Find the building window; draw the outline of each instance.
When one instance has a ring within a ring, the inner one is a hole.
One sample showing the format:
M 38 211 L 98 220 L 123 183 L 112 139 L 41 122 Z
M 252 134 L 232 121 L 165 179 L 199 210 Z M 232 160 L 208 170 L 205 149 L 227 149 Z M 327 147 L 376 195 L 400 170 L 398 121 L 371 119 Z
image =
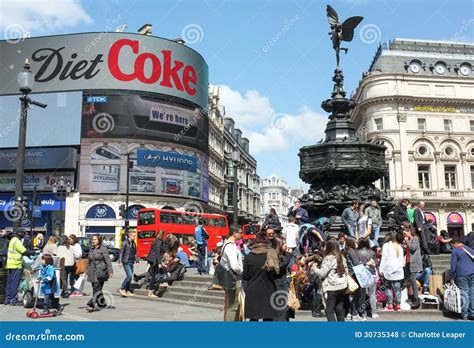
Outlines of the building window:
M 424 190 L 429 189 L 430 189 L 430 166 L 428 165 L 418 165 L 418 176 L 419 188 Z
M 471 188 L 474 189 L 474 166 L 472 166 L 470 167 L 471 173 Z
M 418 124 L 418 130 L 422 131 L 426 131 L 426 119 L 422 118 L 418 118 L 417 120 Z
M 378 131 L 383 130 L 383 119 L 381 118 L 376 118 L 378 119 L 374 119 L 375 123 L 376 130 Z
M 456 167 L 454 166 L 445 166 L 445 187 L 448 189 L 456 189 Z
M 452 131 L 452 124 L 451 120 L 445 119 L 444 122 L 444 130 L 450 132 Z
M 474 132 L 474 120 L 470 120 L 470 131 L 473 132 Z
M 228 183 L 228 189 L 227 196 L 228 200 L 227 205 L 229 206 L 233 206 L 233 183 Z

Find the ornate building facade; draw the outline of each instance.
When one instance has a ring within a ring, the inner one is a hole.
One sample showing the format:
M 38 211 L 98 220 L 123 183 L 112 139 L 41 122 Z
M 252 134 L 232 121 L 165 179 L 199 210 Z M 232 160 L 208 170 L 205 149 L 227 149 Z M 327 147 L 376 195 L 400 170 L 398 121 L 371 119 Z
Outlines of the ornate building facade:
M 382 142 L 387 147 L 386 159 L 389 169 L 388 177 L 378 183 L 380 187 L 389 191 L 396 201 L 405 198 L 415 201 L 425 201 L 429 217 L 438 226 L 438 231 L 445 229 L 454 234 L 463 235 L 474 229 L 474 44 L 436 41 L 396 39 L 379 48 L 368 71 L 361 80 L 354 98 L 357 104 L 352 116 L 360 137 L 376 142 Z

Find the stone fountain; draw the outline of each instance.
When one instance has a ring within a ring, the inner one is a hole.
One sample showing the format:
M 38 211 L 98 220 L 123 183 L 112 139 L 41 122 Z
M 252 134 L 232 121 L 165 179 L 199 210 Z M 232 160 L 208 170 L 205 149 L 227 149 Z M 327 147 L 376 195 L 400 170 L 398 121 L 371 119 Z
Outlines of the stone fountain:
M 315 145 L 302 147 L 299 151 L 300 163 L 299 177 L 311 186 L 307 194 L 301 196 L 301 203 L 313 219 L 341 214 L 343 209 L 354 200 L 366 202 L 376 196 L 383 213 L 387 213 L 392 206 L 392 198 L 383 191 L 376 188 L 373 183 L 384 176 L 388 170 L 385 161 L 385 145 L 364 141 L 358 136 L 351 120 L 351 113 L 356 104 L 352 99 L 347 98 L 344 89 L 344 77 L 339 65 L 339 54 L 342 49 L 347 54 L 348 49 L 340 47 L 341 41 L 352 41 L 355 27 L 364 19 L 358 16 L 349 18 L 341 24 L 335 10 L 328 4 L 327 9 L 328 20 L 332 30 L 330 34 L 336 55 L 336 66 L 333 79 L 334 85 L 331 98 L 323 101 L 321 105 L 324 110 L 330 114 L 325 131 L 325 138 Z

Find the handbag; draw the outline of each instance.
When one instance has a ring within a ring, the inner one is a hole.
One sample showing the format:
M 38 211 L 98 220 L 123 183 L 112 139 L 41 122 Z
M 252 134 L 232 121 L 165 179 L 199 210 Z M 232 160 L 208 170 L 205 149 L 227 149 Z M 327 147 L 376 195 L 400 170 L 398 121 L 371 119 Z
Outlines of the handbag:
M 218 260 L 219 261 L 215 268 L 213 280 L 213 283 L 218 285 L 227 290 L 232 290 L 236 288 L 237 274 L 231 270 L 227 270 L 221 265 L 220 260 L 224 253 L 225 247 L 229 244 L 234 244 L 232 243 L 227 243 L 224 247 Z
M 80 259 L 75 262 L 75 274 L 78 275 L 85 273 L 87 269 L 88 264 L 88 260 L 86 259 Z
M 345 294 L 351 294 L 355 292 L 359 287 L 359 286 L 355 280 L 348 274 L 346 274 L 347 284 L 348 284 L 346 290 Z
M 375 282 L 374 277 L 370 272 L 363 264 L 359 264 L 359 265 L 353 267 L 353 270 L 356 277 L 359 283 L 361 288 L 368 288 L 374 286 Z
M 449 284 L 444 285 L 445 290 L 444 295 L 444 308 L 449 311 L 456 313 L 461 313 L 462 304 L 461 303 L 461 293 L 460 289 L 455 285 L 457 284 L 451 284 L 447 283 Z
M 429 291 L 430 295 L 435 296 L 439 296 L 440 294 L 442 297 L 445 290 L 443 286 L 443 279 L 442 275 L 430 275 L 429 278 Z
M 81 274 L 75 282 L 73 286 L 73 288 L 80 292 L 83 292 L 84 286 L 86 282 L 86 278 L 84 274 Z
M 107 267 L 99 267 L 97 262 L 94 259 L 93 264 L 94 262 L 95 273 L 98 281 L 102 282 L 103 281 L 107 281 L 109 277 Z M 105 256 L 104 257 L 105 259 Z
M 295 311 L 297 311 L 301 306 L 300 302 L 296 294 L 295 285 L 293 279 L 290 283 L 289 287 L 288 298 L 288 307 Z

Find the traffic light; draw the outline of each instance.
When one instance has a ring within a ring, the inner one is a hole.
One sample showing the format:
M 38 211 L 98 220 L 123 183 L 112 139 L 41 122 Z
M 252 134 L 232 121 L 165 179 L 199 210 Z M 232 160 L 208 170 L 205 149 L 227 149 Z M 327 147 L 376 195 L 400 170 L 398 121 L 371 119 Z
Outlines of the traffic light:
M 119 216 L 123 218 L 125 217 L 125 204 L 123 204 L 119 206 Z

